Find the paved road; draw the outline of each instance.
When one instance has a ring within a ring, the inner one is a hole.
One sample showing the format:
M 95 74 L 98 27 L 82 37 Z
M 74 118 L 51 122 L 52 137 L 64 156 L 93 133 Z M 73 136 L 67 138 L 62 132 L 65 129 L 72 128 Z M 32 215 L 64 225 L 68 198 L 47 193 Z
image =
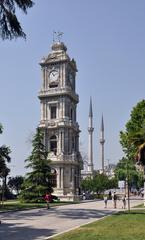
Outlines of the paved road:
M 112 200 L 108 201 L 108 206 L 105 210 L 103 201 L 94 201 L 86 202 L 79 204 L 74 204 L 56 207 L 50 208 L 49 210 L 45 209 L 37 209 L 21 211 L 2 213 L 0 216 L 2 220 L 2 224 L 0 226 L 0 240 L 40 240 L 49 239 L 50 236 L 60 233 L 79 226 L 99 219 L 103 217 L 111 214 L 114 212 L 122 209 L 122 205 L 121 201 L 118 201 L 117 209 L 113 209 Z M 135 206 L 143 201 L 139 199 L 131 200 L 131 206 Z

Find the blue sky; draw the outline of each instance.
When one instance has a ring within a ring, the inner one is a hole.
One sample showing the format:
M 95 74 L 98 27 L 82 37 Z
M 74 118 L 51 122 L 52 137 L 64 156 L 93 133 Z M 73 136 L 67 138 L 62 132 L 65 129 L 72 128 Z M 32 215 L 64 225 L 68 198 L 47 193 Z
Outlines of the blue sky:
M 30 153 L 31 149 L 31 138 L 40 120 L 40 106 L 37 96 L 41 86 L 41 73 L 39 63 L 43 56 L 47 56 L 51 48 L 53 35 L 53 30 L 64 32 L 63 40 L 67 47 L 69 56 L 76 59 L 78 70 L 76 82 L 76 90 L 79 95 L 80 99 L 77 116 L 81 131 L 80 139 L 83 152 L 87 153 L 88 135 L 87 129 L 88 125 L 89 99 L 92 95 L 94 119 L 94 164 L 96 169 L 101 167 L 100 150 L 99 138 L 100 134 L 101 117 L 103 112 L 104 117 L 105 133 L 105 162 L 116 163 L 123 155 L 119 141 L 119 132 L 124 129 L 126 122 L 129 120 L 130 112 L 135 105 L 140 101 L 145 98 L 145 6 L 145 0 L 136 1 L 138 0 L 75 0 L 71 1 L 65 0 L 53 0 L 39 1 L 37 0 L 34 7 L 28 11 L 27 17 L 19 12 L 17 12 L 23 27 L 27 35 L 27 40 L 19 39 L 11 41 L 4 41 L 0 40 L 0 71 L 1 75 L 0 80 L 0 121 L 4 127 L 4 133 L 0 137 L 0 145 L 4 143 L 10 146 L 12 151 L 11 155 L 12 159 L 10 166 L 12 176 L 24 174 L 26 172 L 24 161 Z

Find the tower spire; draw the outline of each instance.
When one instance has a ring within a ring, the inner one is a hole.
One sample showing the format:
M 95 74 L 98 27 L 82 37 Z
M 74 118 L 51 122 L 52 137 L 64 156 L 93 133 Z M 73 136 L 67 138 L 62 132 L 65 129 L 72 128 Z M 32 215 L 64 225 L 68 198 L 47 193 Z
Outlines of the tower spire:
M 90 100 L 89 115 L 89 122 L 88 131 L 89 135 L 88 150 L 88 173 L 91 175 L 93 175 L 93 169 L 94 171 L 93 166 L 93 130 L 94 132 L 93 123 L 93 116 L 92 103 L 92 99 L 90 96 Z
M 100 139 L 101 149 L 101 156 L 102 168 L 103 174 L 104 172 L 104 145 L 105 141 L 104 134 L 104 124 L 103 115 L 102 113 L 101 127 L 101 135 Z

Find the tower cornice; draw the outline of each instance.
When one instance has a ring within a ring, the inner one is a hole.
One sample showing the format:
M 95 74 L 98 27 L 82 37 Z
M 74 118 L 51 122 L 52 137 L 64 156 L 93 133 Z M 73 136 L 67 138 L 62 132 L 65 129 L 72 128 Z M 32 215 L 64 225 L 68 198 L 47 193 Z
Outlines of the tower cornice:
M 41 90 L 38 95 L 39 99 L 44 99 L 42 98 L 50 97 L 55 96 L 53 97 L 57 96 L 55 97 L 60 96 L 58 97 L 62 96 L 66 96 L 66 95 L 70 97 L 72 99 L 77 103 L 79 102 L 79 98 L 78 94 L 75 93 L 70 90 L 70 88 L 64 87 L 66 88 L 62 88 L 54 89 L 54 92 L 51 88 L 51 90 Z

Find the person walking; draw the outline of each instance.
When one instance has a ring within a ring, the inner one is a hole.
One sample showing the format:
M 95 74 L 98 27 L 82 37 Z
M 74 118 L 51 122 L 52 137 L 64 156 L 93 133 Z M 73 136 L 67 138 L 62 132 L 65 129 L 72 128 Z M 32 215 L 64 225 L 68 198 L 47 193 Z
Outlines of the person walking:
M 50 202 L 52 201 L 52 197 L 50 193 L 46 193 L 45 197 L 44 198 L 46 202 L 47 206 L 47 209 L 51 208 L 50 207 Z
M 112 198 L 114 206 L 114 208 L 117 208 L 117 197 L 116 192 L 114 192 Z
M 104 195 L 104 198 L 105 208 L 107 208 L 107 203 L 108 199 L 106 195 Z
M 112 198 L 112 194 L 110 190 L 108 196 L 110 201 Z
M 122 198 L 122 208 L 124 208 L 125 210 L 126 206 L 126 195 L 123 195 Z

